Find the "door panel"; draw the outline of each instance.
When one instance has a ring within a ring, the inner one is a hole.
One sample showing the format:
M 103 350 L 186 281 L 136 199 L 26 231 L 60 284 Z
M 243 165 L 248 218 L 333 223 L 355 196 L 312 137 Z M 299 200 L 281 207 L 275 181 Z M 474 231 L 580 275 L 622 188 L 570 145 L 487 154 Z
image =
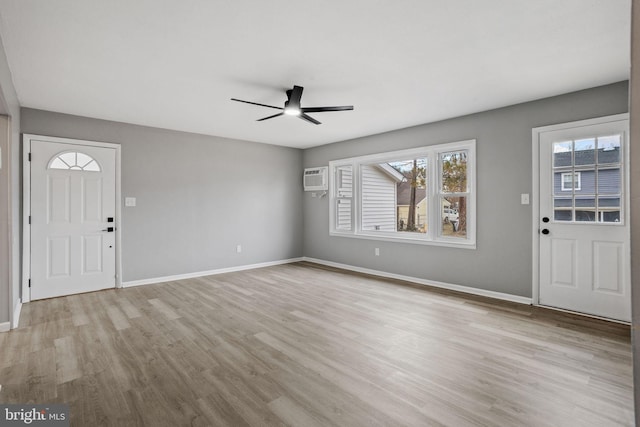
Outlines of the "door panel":
M 82 274 L 86 275 L 87 274 L 102 273 L 103 269 L 102 265 L 103 253 L 102 249 L 104 245 L 103 240 L 101 235 L 94 235 L 92 236 L 82 236 L 82 254 L 83 264 Z
M 550 218 L 547 222 L 540 222 L 539 247 L 539 300 L 540 304 L 623 321 L 630 321 L 630 247 L 627 200 L 628 173 L 625 161 L 627 157 L 627 120 L 604 120 L 600 123 L 539 132 L 539 184 L 540 218 Z
M 624 295 L 624 287 L 623 274 L 621 274 L 624 270 L 624 245 L 619 243 L 605 242 L 600 242 L 596 241 L 593 245 L 594 290 L 599 292 L 612 293 L 619 295 Z
M 44 141 L 31 140 L 31 299 L 39 299 L 115 287 L 115 233 L 106 231 L 108 226 L 113 227 L 114 223 L 108 223 L 107 218 L 115 216 L 115 149 L 111 148 Z
M 58 236 L 48 238 L 47 264 L 48 268 L 48 278 L 61 277 L 68 277 L 70 273 L 70 236 Z
M 102 186 L 102 178 L 88 178 L 82 177 L 82 202 L 81 200 L 82 208 L 82 222 L 100 222 L 102 218 L 102 201 L 103 197 Z
M 48 191 L 46 195 L 47 199 L 48 220 L 49 224 L 54 223 L 70 223 L 70 177 L 66 176 L 47 176 L 48 184 Z
M 577 262 L 576 245 L 576 241 L 572 239 L 561 239 L 551 238 L 551 285 L 556 286 L 563 286 L 576 287 L 576 266 Z

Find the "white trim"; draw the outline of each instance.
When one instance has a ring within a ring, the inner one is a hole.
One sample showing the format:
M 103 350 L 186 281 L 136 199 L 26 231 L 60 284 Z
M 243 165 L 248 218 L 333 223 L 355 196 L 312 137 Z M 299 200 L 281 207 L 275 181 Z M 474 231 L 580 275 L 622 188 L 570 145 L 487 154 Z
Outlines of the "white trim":
M 30 242 L 31 228 L 29 224 L 29 218 L 31 210 L 30 201 L 30 171 L 31 171 L 29 159 L 28 158 L 31 146 L 30 140 L 27 135 L 23 135 L 23 190 L 22 199 L 23 213 L 22 230 L 23 234 L 22 249 L 22 281 L 21 298 L 24 303 L 30 302 L 30 293 L 29 286 L 31 261 L 30 256 L 31 249 Z
M 553 131 L 568 129 L 607 123 L 620 121 L 629 120 L 629 115 L 630 114 L 626 113 L 619 114 L 588 119 L 571 122 L 557 124 L 544 126 L 533 128 L 533 131 L 538 134 L 546 132 Z
M 539 189 L 540 169 L 539 161 L 540 155 L 540 137 L 542 133 L 559 130 L 569 129 L 593 125 L 620 121 L 629 120 L 629 114 L 627 113 L 613 115 L 571 122 L 538 127 L 532 129 L 532 193 L 531 197 L 532 215 L 532 302 L 533 306 L 539 306 L 539 265 L 540 259 L 539 255 L 540 211 L 540 187 Z M 624 155 L 626 159 L 624 164 L 626 193 L 625 200 L 625 209 L 629 210 L 629 176 L 628 155 Z M 630 146 L 629 136 L 627 132 L 627 147 Z
M 115 288 L 122 287 L 122 247 L 121 230 L 122 226 L 121 193 L 121 145 L 114 143 L 64 138 L 31 134 L 23 134 L 23 195 L 22 199 L 23 207 L 23 246 L 22 269 L 22 304 L 31 301 L 29 288 L 30 272 L 30 253 L 31 255 L 29 217 L 31 212 L 30 199 L 30 187 L 31 163 L 28 158 L 31 148 L 31 141 L 36 140 L 47 142 L 108 148 L 115 150 L 115 199 L 115 226 L 116 254 L 115 267 L 116 275 Z
M 355 234 L 343 231 L 334 231 L 329 233 L 331 236 L 380 241 L 411 244 L 426 245 L 474 250 L 478 248 L 474 242 L 457 242 L 452 239 L 446 239 L 446 237 L 441 237 L 440 240 L 427 240 L 416 237 L 401 237 L 403 238 L 396 237 L 397 233 L 393 232 L 377 231 L 366 231 Z
M 532 128 L 532 191 L 530 201 L 531 201 L 532 217 L 532 305 L 539 306 L 539 238 L 540 230 L 539 226 L 540 222 L 539 189 L 539 169 L 540 145 L 539 141 L 542 131 L 537 128 Z
M 249 270 L 303 261 L 303 258 L 292 258 L 289 259 L 267 262 L 218 269 L 205 271 L 168 276 L 152 278 L 138 280 L 123 282 L 121 287 L 126 288 L 130 287 L 154 284 L 200 277 Z
M 16 302 L 14 309 L 12 321 L 11 329 L 15 329 L 18 328 L 19 324 L 19 320 L 21 312 L 22 307 L 22 303 L 20 299 L 19 298 Z
M 531 305 L 531 298 L 493 291 L 454 284 L 424 279 L 365 268 L 313 258 L 307 257 L 303 257 L 302 261 L 305 261 L 328 266 L 361 273 L 400 280 L 422 285 L 444 289 L 501 300 L 513 302 L 522 304 Z
M 6 322 L 0 323 L 0 333 L 4 332 L 8 332 L 10 329 L 10 322 L 8 321 Z
M 7 271 L 8 269 L 9 299 L 7 303 L 7 308 L 11 309 L 11 302 L 20 302 L 20 288 L 17 289 L 17 295 L 14 291 L 14 282 L 19 275 L 18 271 L 15 271 L 14 264 L 15 259 L 14 252 L 14 237 L 16 237 L 14 231 L 14 220 L 18 219 L 14 217 L 13 200 L 13 170 L 15 166 L 11 160 L 13 156 L 13 118 L 10 116 L 5 116 L 7 120 L 7 135 L 6 164 L 8 185 L 7 189 L 9 197 L 7 204 L 7 239 L 6 246 L 8 257 Z M 10 312 L 9 322 L 14 324 L 15 320 L 15 313 Z M 12 313 L 14 317 L 11 317 Z

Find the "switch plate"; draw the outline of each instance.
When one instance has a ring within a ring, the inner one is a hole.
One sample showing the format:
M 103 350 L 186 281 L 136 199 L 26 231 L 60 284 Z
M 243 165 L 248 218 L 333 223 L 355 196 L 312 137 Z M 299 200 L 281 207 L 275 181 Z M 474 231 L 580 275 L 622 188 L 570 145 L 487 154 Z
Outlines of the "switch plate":
M 524 193 L 522 194 L 521 195 L 521 204 L 524 205 L 529 205 L 529 195 L 528 193 Z
M 374 252 L 375 256 L 379 256 L 380 254 L 380 250 L 379 248 L 375 248 Z
M 242 251 L 242 247 L 241 245 L 237 245 L 236 250 L 237 253 L 241 253 Z
M 135 207 L 136 205 L 136 198 L 134 197 L 125 197 L 125 207 Z

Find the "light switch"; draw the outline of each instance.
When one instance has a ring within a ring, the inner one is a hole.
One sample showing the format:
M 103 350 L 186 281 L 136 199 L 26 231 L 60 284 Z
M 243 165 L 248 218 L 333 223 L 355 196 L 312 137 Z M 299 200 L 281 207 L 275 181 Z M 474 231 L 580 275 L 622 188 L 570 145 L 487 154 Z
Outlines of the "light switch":
M 135 207 L 136 205 L 136 198 L 134 197 L 126 197 L 125 200 L 125 207 Z
M 529 205 L 529 195 L 528 193 L 524 193 L 522 194 L 521 195 L 521 204 L 524 205 Z

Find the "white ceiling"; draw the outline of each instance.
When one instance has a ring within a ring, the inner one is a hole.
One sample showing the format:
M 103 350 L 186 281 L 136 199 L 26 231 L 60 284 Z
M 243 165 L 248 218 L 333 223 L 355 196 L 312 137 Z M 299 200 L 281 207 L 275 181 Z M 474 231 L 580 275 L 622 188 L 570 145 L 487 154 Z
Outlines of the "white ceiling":
M 630 48 L 630 0 L 327 0 L 323 1 L 287 0 L 0 0 L 0 31 L 18 97 L 22 106 L 123 122 L 302 148 L 378 133 L 628 79 Z M 229 101 L 233 97 L 281 107 L 286 98 L 284 91 L 296 84 L 305 87 L 302 106 L 354 105 L 354 111 L 309 114 L 324 123 L 316 126 L 294 117 L 282 117 L 262 122 L 254 121 L 277 111 Z

